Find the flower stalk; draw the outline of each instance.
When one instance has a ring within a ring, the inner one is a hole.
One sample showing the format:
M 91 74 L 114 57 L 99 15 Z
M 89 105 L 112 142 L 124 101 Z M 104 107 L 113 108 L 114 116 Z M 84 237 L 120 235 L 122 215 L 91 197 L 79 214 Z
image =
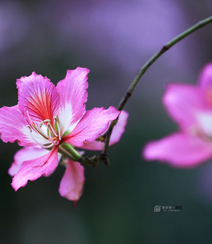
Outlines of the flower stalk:
M 100 154 L 99 156 L 94 155 L 93 157 L 83 156 L 76 151 L 72 145 L 63 142 L 59 145 L 58 152 L 60 153 L 67 158 L 73 160 L 71 161 L 79 162 L 81 165 L 86 166 L 90 166 L 97 167 L 101 161 L 105 162 L 105 163 L 108 167 L 108 158 L 104 155 Z
M 59 151 L 66 156 L 72 160 L 77 161 L 81 158 L 81 155 L 75 150 L 73 146 L 67 143 L 63 142 L 62 142 L 59 147 Z

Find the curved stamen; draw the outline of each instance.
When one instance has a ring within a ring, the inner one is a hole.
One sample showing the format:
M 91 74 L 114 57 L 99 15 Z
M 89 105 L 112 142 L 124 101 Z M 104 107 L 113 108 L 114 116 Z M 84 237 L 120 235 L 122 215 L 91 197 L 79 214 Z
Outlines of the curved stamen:
M 30 124 L 32 128 L 34 125 L 34 124 L 31 119 L 29 115 L 29 113 L 27 109 L 26 113 L 29 120 L 29 124 Z
M 50 131 L 57 137 L 58 137 L 58 136 L 54 129 L 50 123 L 47 123 L 47 125 Z
M 51 122 L 51 120 L 49 119 L 47 119 L 45 120 L 41 122 L 40 121 L 39 127 L 41 128 L 44 123 L 47 122 Z
M 48 139 L 48 137 L 44 132 L 44 131 L 38 128 L 39 127 L 35 125 L 31 119 L 28 111 L 26 111 L 27 116 L 29 121 L 30 126 L 34 131 L 39 133 L 41 135 L 46 139 Z
M 28 125 L 25 127 L 29 128 L 29 129 L 32 134 L 32 128 Z
M 57 117 L 55 117 L 54 120 L 54 122 L 56 122 L 58 133 L 58 137 L 60 141 L 61 139 L 61 134 L 59 122 Z
M 54 136 L 54 139 L 50 133 L 49 139 L 52 143 L 54 145 L 58 145 L 59 141 L 54 142 L 56 141 L 54 140 L 55 138 Z
M 43 148 L 50 148 L 54 146 L 56 144 L 51 143 L 50 145 L 46 146 L 37 141 L 32 134 L 32 130 L 30 126 L 28 124 L 27 127 L 28 128 L 30 129 L 30 135 L 33 140 Z
M 48 139 L 48 135 L 44 132 L 42 128 L 38 128 L 37 126 L 34 126 L 35 130 L 46 139 Z

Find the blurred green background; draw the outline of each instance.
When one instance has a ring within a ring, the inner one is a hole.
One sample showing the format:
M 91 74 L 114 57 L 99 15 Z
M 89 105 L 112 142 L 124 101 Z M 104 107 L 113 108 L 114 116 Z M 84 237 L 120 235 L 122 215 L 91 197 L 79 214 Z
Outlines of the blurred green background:
M 86 181 L 83 195 L 79 202 L 79 207 L 74 209 L 71 202 L 61 197 L 58 192 L 59 184 L 64 171 L 64 167 L 58 167 L 55 173 L 47 178 L 40 178 L 15 192 L 10 185 L 11 179 L 7 172 L 15 153 L 19 149 L 19 145 L 0 142 L 0 183 L 1 200 L 0 205 L 0 243 L 33 244 L 54 243 L 89 244 L 155 244 L 168 243 L 177 244 L 212 243 L 212 167 L 210 161 L 195 169 L 181 170 L 156 162 L 147 162 L 141 158 L 141 150 L 147 141 L 160 138 L 176 130 L 177 126 L 171 121 L 162 105 L 161 99 L 167 83 L 173 82 L 196 83 L 199 71 L 208 62 L 212 61 L 212 24 L 193 34 L 171 49 L 151 67 L 143 77 L 125 108 L 130 114 L 126 131 L 119 143 L 109 149 L 110 166 L 106 168 L 103 164 L 96 168 L 85 168 Z M 96 0 L 70 1 L 66 0 L 6 1 L 0 0 L 0 106 L 11 106 L 17 104 L 16 79 L 29 74 L 33 71 L 49 78 L 55 83 L 64 78 L 67 69 L 74 69 L 78 66 L 90 68 L 87 108 L 117 106 L 140 67 L 165 43 L 198 21 L 211 15 L 212 5 L 211 0 L 194 1 L 190 0 L 140 0 L 116 1 Z M 182 205 L 182 212 L 154 213 L 154 205 Z

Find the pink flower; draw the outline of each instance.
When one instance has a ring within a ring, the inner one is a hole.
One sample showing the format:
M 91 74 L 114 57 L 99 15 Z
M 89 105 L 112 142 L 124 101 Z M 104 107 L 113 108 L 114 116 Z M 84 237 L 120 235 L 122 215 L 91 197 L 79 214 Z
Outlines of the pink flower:
M 148 160 L 158 160 L 169 163 L 171 165 L 177 167 L 190 168 L 196 166 L 209 159 L 212 158 L 212 62 L 204 67 L 200 75 L 198 85 L 198 86 L 177 84 L 170 84 L 167 89 L 163 98 L 163 102 L 170 115 L 179 124 L 180 130 L 177 132 L 158 141 L 148 143 L 144 150 L 144 157 Z
M 2 107 L 0 110 L 0 127 L 1 139 L 5 142 L 12 142 L 17 141 L 19 145 L 24 147 L 15 154 L 14 161 L 9 170 L 9 174 L 13 176 L 12 186 L 16 191 L 27 184 L 28 180 L 32 181 L 42 176 L 49 176 L 56 168 L 58 164 L 61 150 L 64 150 L 63 145 L 67 143 L 75 147 L 83 147 L 95 142 L 96 139 L 107 130 L 109 123 L 117 118 L 120 112 L 113 107 L 109 107 L 106 111 L 104 108 L 94 108 L 89 111 L 85 111 L 85 104 L 87 100 L 87 90 L 88 85 L 87 80 L 88 69 L 79 67 L 74 70 L 68 70 L 65 78 L 58 83 L 56 87 L 52 84 L 48 78 L 38 75 L 34 72 L 28 77 L 22 77 L 17 80 L 18 96 L 18 105 L 11 107 Z M 84 181 L 84 168 L 77 162 L 68 159 L 65 173 L 61 181 L 59 191 L 61 195 L 73 201 L 77 201 L 80 197 L 82 193 Z M 118 141 L 123 133 L 126 120 L 126 113 L 122 112 L 125 116 L 124 122 L 121 120 L 116 126 L 121 123 L 122 129 L 114 130 L 114 143 Z

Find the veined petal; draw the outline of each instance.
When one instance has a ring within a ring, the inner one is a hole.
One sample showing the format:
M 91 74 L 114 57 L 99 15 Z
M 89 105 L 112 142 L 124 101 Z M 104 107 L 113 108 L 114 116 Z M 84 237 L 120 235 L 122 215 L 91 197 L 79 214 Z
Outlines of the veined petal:
M 54 117 L 55 116 L 60 103 L 60 98 L 58 93 L 55 87 L 48 78 L 44 77 L 33 72 L 29 77 L 22 77 L 17 80 L 18 95 L 19 99 L 18 105 L 21 112 L 28 118 L 27 113 L 29 114 L 30 118 L 34 121 L 39 122 L 49 118 L 52 122 Z
M 61 196 L 66 198 L 72 201 L 78 201 L 80 197 L 82 194 L 85 178 L 84 175 L 84 167 L 79 164 L 78 162 L 74 162 L 69 159 L 68 160 L 67 167 L 65 171 L 65 173 L 60 183 L 59 192 Z
M 200 74 L 198 83 L 199 83 L 200 86 L 205 89 L 206 88 L 211 88 L 212 90 L 212 63 L 208 63 L 210 64 L 205 65 Z
M 110 139 L 109 146 L 110 146 L 116 143 L 120 140 L 123 133 L 124 133 L 126 124 L 127 124 L 127 120 L 129 115 L 126 111 L 121 111 L 117 124 L 114 126 Z M 89 150 L 102 150 L 104 146 L 104 143 L 100 141 L 95 141 L 91 142 L 85 142 L 84 146 L 81 147 L 81 148 Z
M 33 181 L 37 179 L 43 175 L 46 176 L 50 175 L 55 169 L 56 168 L 58 164 L 58 160 L 57 147 L 54 147 L 51 151 L 46 154 L 45 155 L 38 158 L 25 161 L 23 163 L 20 169 L 14 177 L 13 176 L 12 184 L 11 184 L 15 191 L 16 191 L 21 187 L 25 186 L 27 184 L 28 180 Z
M 208 103 L 208 100 L 206 96 L 205 90 L 202 89 L 191 85 L 174 84 L 170 84 L 167 88 L 166 92 L 163 98 L 164 106 L 165 104 L 166 108 L 175 121 L 183 128 L 185 129 L 193 125 L 197 125 L 197 113 L 211 110 L 212 106 Z
M 85 103 L 87 102 L 87 98 L 88 94 L 86 89 L 88 88 L 87 75 L 90 71 L 86 68 L 81 68 L 79 67 L 74 70 L 68 70 L 65 79 L 61 80 L 57 85 L 56 89 L 60 95 L 60 100 L 61 102 L 58 116 L 60 121 L 60 129 L 61 127 L 63 133 L 72 125 L 76 123 L 83 116 L 85 112 Z
M 27 123 L 24 118 L 23 114 L 18 110 L 18 105 L 11 107 L 4 107 L 0 108 L 0 132 L 2 141 L 6 142 L 13 142 L 17 141 L 20 146 L 32 146 L 36 144 L 32 139 L 31 139 L 29 130 L 27 127 Z
M 26 147 L 21 149 L 15 154 L 14 159 L 14 161 L 8 171 L 8 173 L 12 176 L 13 176 L 18 172 L 21 167 L 23 162 L 26 161 L 31 160 L 44 155 L 47 153 L 47 150 L 44 149 L 40 147 Z
M 120 112 L 115 108 L 111 106 L 106 110 L 103 108 L 95 108 L 91 110 L 86 112 L 85 114 L 70 134 L 64 138 L 64 141 L 69 143 L 77 147 L 81 147 L 87 142 L 92 142 L 102 134 L 108 129 L 109 123 L 117 118 Z
M 188 168 L 194 167 L 202 163 L 208 159 L 212 157 L 212 142 L 201 139 L 195 136 L 191 136 L 184 133 L 177 133 L 172 135 L 171 135 L 160 140 L 155 142 L 148 143 L 144 149 L 144 153 L 143 154 L 145 159 L 150 160 L 158 160 L 164 162 L 166 162 L 171 165 L 175 167 Z

